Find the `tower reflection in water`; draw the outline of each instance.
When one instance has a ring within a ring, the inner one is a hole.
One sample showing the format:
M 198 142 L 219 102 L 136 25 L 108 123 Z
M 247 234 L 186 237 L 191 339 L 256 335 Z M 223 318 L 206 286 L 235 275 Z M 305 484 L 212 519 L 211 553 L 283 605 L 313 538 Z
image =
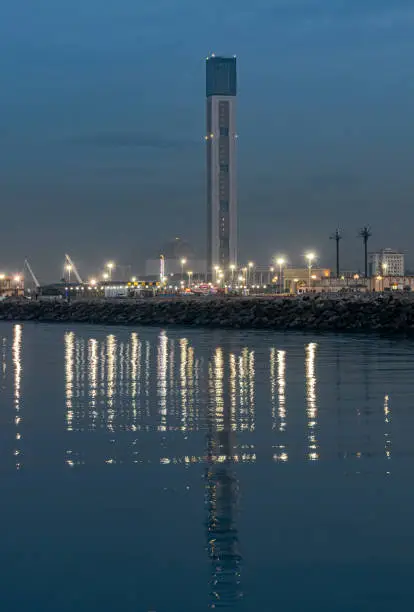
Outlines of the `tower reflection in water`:
M 213 364 L 209 364 L 209 397 L 207 421 L 205 487 L 207 514 L 207 548 L 211 563 L 211 579 L 210 608 L 228 607 L 241 599 L 240 570 L 241 559 L 236 519 L 238 492 L 238 484 L 233 467 L 235 456 L 234 452 L 235 444 L 234 399 L 234 355 L 229 355 L 230 377 L 228 392 L 224 388 L 224 374 L 225 368 L 222 349 L 216 348 Z

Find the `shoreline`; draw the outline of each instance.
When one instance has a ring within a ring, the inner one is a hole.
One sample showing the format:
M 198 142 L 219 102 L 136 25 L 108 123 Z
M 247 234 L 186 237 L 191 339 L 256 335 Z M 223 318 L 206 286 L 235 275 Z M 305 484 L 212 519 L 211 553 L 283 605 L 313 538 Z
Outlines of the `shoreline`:
M 402 295 L 351 297 L 331 298 L 320 294 L 312 297 L 286 298 L 279 299 L 262 297 L 204 299 L 200 298 L 155 298 L 133 301 L 117 301 L 99 300 L 64 302 L 7 300 L 0 302 L 0 321 L 21 322 L 30 321 L 48 323 L 80 323 L 129 326 L 136 325 L 177 326 L 230 329 L 250 329 L 284 331 L 288 330 L 322 332 L 332 331 L 373 332 L 382 332 L 404 334 L 414 334 L 414 300 Z

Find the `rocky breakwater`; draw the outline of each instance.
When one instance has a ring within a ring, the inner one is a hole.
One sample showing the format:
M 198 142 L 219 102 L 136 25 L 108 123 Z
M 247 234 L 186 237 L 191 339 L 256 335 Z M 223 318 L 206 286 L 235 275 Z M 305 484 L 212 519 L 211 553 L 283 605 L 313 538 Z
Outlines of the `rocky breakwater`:
M 0 302 L 0 320 L 77 323 L 88 323 L 106 325 L 177 325 L 236 328 L 352 331 L 377 331 L 414 333 L 414 299 L 407 296 L 371 296 L 332 298 L 319 295 L 314 297 L 275 299 L 277 298 L 219 298 L 151 299 L 125 302 L 121 301 L 81 301 L 77 302 L 7 301 Z

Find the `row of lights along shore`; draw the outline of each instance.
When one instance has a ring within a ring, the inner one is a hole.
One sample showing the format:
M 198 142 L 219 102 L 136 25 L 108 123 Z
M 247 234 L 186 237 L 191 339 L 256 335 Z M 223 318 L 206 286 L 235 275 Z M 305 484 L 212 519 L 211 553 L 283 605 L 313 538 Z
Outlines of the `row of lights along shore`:
M 241 288 L 249 286 L 256 287 L 253 282 L 254 278 L 255 264 L 250 260 L 246 266 L 239 267 L 231 264 L 227 272 L 218 266 L 214 267 L 214 275 L 213 282 L 209 285 L 225 286 L 226 280 L 229 286 L 237 288 Z M 283 276 L 283 271 L 287 263 L 284 257 L 280 256 L 275 258 L 274 265 L 269 266 L 268 271 L 268 285 L 281 280 Z M 181 277 L 180 284 L 181 288 L 186 286 L 186 276 L 188 288 L 192 286 L 193 271 L 184 269 L 187 263 L 187 258 L 180 259 L 181 271 Z M 112 277 L 113 271 L 116 267 L 114 262 L 110 261 L 105 264 L 105 270 L 101 276 L 101 282 L 106 283 L 112 281 Z M 312 252 L 305 254 L 309 276 L 309 285 L 311 282 L 313 265 L 316 260 L 316 255 Z M 99 281 L 95 278 L 91 278 L 88 283 L 90 289 L 99 289 Z M 67 280 L 70 285 L 71 279 L 72 265 L 68 264 L 64 267 L 67 274 Z M 162 284 L 167 285 L 168 276 L 165 276 L 160 280 Z M 137 284 L 137 277 L 132 277 L 129 283 Z M 179 289 L 178 285 L 168 285 L 168 289 Z M 279 277 L 274 275 L 277 270 L 279 273 Z M 75 289 L 83 289 L 80 286 Z M 266 288 L 267 284 L 262 286 Z M 259 284 L 256 288 L 260 288 Z

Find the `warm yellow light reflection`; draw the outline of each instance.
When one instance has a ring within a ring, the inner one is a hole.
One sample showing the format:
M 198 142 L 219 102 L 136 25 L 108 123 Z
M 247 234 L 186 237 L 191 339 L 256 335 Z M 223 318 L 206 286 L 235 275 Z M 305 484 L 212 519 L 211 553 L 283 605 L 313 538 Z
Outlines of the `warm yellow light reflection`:
M 317 424 L 317 417 L 318 413 L 317 409 L 316 392 L 316 368 L 315 363 L 317 344 L 315 343 L 309 343 L 306 347 L 306 357 L 305 361 L 306 371 L 306 394 L 307 406 L 308 428 L 308 459 L 314 461 L 319 460 L 318 448 L 318 444 L 316 436 Z
M 180 385 L 181 407 L 181 430 L 186 433 L 188 429 L 188 407 L 187 394 L 188 394 L 186 373 L 187 365 L 187 358 L 188 340 L 184 338 L 180 338 Z
M 22 325 L 15 325 L 13 329 L 13 342 L 12 351 L 14 371 L 14 400 L 15 420 L 15 424 L 17 428 L 16 436 L 16 440 L 21 440 L 21 435 L 19 429 L 22 419 L 20 414 L 21 390 L 22 362 L 21 358 L 22 340 Z M 21 461 L 20 457 L 21 451 L 19 447 L 15 447 L 13 453 L 16 458 L 16 469 L 21 469 Z
M 88 344 L 88 368 L 89 390 L 89 404 L 91 425 L 91 429 L 95 429 L 97 417 L 98 415 L 96 410 L 97 406 L 98 384 L 98 365 L 99 361 L 98 352 L 99 347 L 97 339 L 90 338 Z
M 278 350 L 277 352 L 277 356 L 278 372 L 277 376 L 278 384 L 278 401 L 279 405 L 278 409 L 279 421 L 279 430 L 282 432 L 286 430 L 286 399 L 285 395 L 286 383 L 286 351 Z
M 389 396 L 385 394 L 384 401 L 384 421 L 385 425 L 384 442 L 384 449 L 385 455 L 387 459 L 391 459 L 391 434 L 390 430 L 391 418 L 391 413 L 389 405 Z
M 66 414 L 66 428 L 69 432 L 73 430 L 73 415 L 74 371 L 75 336 L 73 332 L 67 332 L 64 337 L 65 347 L 65 392 Z
M 160 423 L 157 430 L 165 432 L 167 429 L 167 378 L 168 356 L 168 338 L 165 331 L 162 331 L 159 337 L 157 364 L 157 384 L 158 406 L 158 410 L 160 417 Z
M 117 341 L 115 335 L 111 334 L 106 337 L 106 349 L 107 377 L 106 399 L 107 417 L 107 427 L 109 431 L 114 431 L 114 421 L 115 417 L 114 402 L 114 398 L 116 390 L 116 380 L 117 372 L 116 365 L 117 361 L 116 359 Z

